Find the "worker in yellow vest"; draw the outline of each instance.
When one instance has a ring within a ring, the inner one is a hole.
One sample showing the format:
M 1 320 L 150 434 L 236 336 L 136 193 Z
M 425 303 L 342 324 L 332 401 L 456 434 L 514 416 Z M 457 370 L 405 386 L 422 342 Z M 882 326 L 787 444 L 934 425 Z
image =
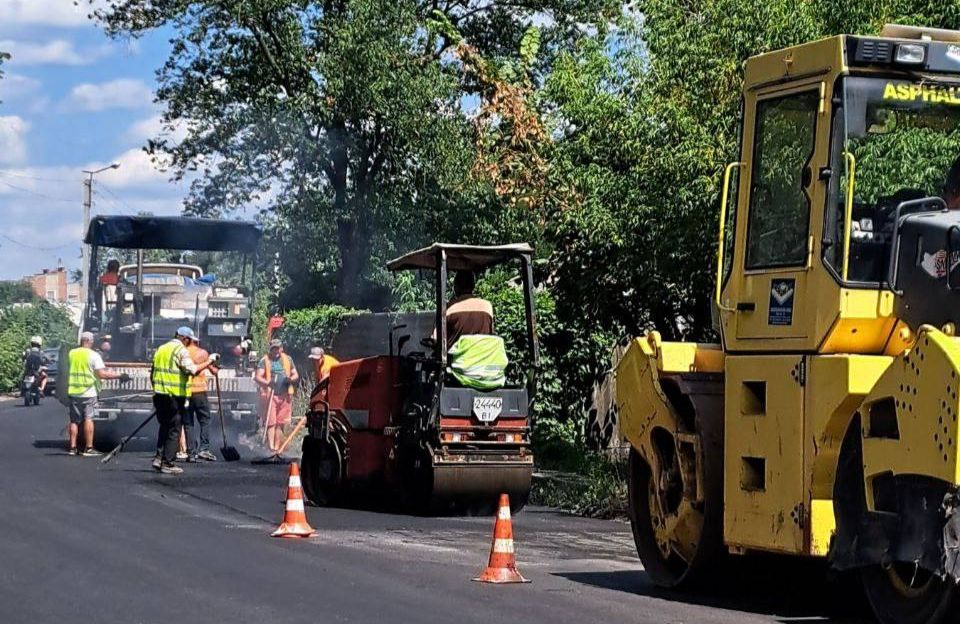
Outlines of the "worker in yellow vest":
M 94 336 L 92 332 L 83 332 L 80 337 L 80 346 L 71 350 L 68 357 L 68 369 L 69 439 L 68 454 L 74 456 L 81 454 L 85 456 L 96 456 L 101 454 L 94 447 L 94 424 L 93 419 L 96 411 L 101 379 L 118 379 L 123 383 L 130 381 L 129 374 L 108 370 L 100 354 L 93 350 Z M 79 434 L 81 423 L 83 428 L 85 447 L 82 453 L 78 450 Z
M 299 376 L 291 358 L 283 352 L 282 342 L 278 339 L 272 339 L 269 345 L 269 352 L 259 363 L 254 379 L 261 389 L 262 406 L 261 413 L 262 423 L 266 430 L 266 442 L 270 451 L 276 453 L 282 442 L 282 427 L 290 422 L 292 414 L 292 402 Z
M 177 329 L 175 337 L 158 348 L 154 356 L 151 377 L 154 392 L 153 401 L 159 426 L 157 445 L 158 453 L 152 463 L 153 468 L 165 474 L 179 474 L 184 471 L 174 464 L 176 457 L 182 420 L 185 413 L 192 388 L 192 377 L 217 364 L 220 358 L 219 354 L 210 354 L 208 361 L 198 366 L 192 361 L 188 349 L 195 336 L 191 328 L 184 326 Z

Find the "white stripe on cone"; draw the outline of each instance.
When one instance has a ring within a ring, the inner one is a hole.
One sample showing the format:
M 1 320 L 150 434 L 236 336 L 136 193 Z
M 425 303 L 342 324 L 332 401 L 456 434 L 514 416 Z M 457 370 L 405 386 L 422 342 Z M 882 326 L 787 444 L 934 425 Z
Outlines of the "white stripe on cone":
M 510 520 L 511 518 L 510 511 L 509 507 L 500 507 L 498 510 L 498 518 L 501 520 Z
M 514 552 L 513 542 L 512 538 L 502 539 L 504 538 L 498 538 L 494 540 L 493 551 L 502 554 L 513 554 Z
M 300 476 L 294 475 L 289 477 L 288 487 L 302 488 Z
M 288 498 L 286 506 L 286 511 L 295 511 L 304 512 L 305 508 L 303 500 L 301 499 Z

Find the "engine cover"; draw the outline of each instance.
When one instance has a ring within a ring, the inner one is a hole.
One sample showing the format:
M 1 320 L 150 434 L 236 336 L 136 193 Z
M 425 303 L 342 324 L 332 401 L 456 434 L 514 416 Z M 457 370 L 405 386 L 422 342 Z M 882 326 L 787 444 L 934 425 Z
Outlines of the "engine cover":
M 899 243 L 894 289 L 898 294 L 895 304 L 895 315 L 914 329 L 925 323 L 940 327 L 949 322 L 960 326 L 960 218 L 960 211 L 939 211 L 913 214 L 902 217 L 898 235 Z

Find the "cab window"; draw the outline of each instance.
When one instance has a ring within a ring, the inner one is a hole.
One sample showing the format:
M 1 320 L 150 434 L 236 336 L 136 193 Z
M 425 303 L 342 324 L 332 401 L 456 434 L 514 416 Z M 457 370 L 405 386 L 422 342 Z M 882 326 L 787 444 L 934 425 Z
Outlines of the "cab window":
M 761 101 L 757 106 L 756 124 L 747 235 L 746 269 L 798 266 L 806 264 L 810 203 L 805 187 L 809 180 L 809 164 L 814 152 L 820 96 L 818 91 L 809 91 Z

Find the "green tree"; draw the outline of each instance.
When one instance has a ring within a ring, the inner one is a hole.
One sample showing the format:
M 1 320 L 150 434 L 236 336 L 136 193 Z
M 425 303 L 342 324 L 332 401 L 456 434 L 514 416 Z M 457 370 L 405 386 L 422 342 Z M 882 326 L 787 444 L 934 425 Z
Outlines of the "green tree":
M 561 55 L 534 104 L 541 108 L 553 141 L 548 145 L 549 187 L 563 192 L 552 196 L 546 233 L 555 250 L 551 264 L 559 315 L 586 328 L 621 326 L 634 335 L 654 325 L 669 337 L 700 339 L 712 335 L 710 315 L 720 178 L 725 163 L 737 159 L 743 60 L 753 55 L 839 33 L 876 33 L 888 22 L 960 28 L 960 9 L 956 3 L 898 0 L 874 0 L 842 4 L 831 0 L 748 2 L 733 0 L 639 0 L 633 9 L 643 20 L 626 20 L 616 29 L 602 32 Z
M 613 0 L 535 0 L 516 2 L 409 0 L 119 0 L 95 13 L 110 34 L 137 36 L 149 30 L 173 27 L 172 52 L 159 73 L 158 101 L 165 105 L 164 122 L 185 128 L 187 137 L 177 143 L 169 134 L 151 141 L 147 150 L 171 165 L 176 175 L 198 173 L 188 210 L 203 215 L 232 215 L 259 201 L 271 240 L 269 251 L 288 282 L 286 305 L 302 305 L 325 299 L 360 308 L 390 299 L 385 275 L 374 268 L 389 255 L 435 236 L 484 231 L 477 216 L 486 216 L 495 197 L 473 189 L 468 174 L 472 170 L 474 147 L 464 102 L 475 86 L 451 53 L 461 36 L 489 57 L 518 57 L 532 64 L 530 50 L 555 51 L 579 36 L 584 24 L 601 23 L 620 9 Z M 530 21 L 538 16 L 550 18 L 539 46 L 522 39 Z

